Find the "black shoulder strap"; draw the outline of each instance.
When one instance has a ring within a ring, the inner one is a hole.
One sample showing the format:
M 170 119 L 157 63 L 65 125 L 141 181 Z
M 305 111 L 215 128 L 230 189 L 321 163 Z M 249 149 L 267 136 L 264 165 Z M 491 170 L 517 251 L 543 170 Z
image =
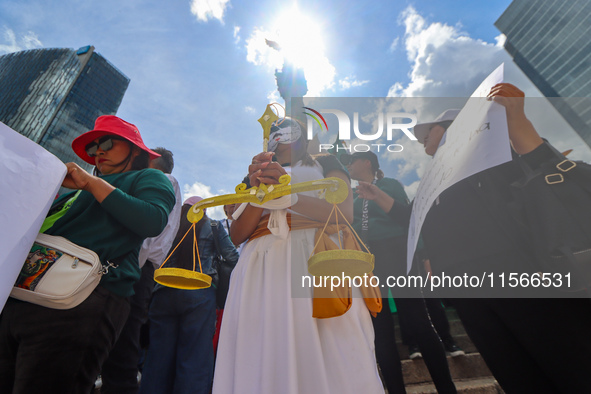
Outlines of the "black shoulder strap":
M 567 212 L 570 214 L 571 220 L 579 225 L 579 230 L 591 240 L 591 166 L 583 162 L 574 162 L 566 159 L 558 163 L 549 163 L 542 168 L 542 172 L 539 176 L 543 178 L 548 187 L 562 204 Z
M 536 181 L 546 185 L 546 192 L 552 192 L 568 214 L 573 222 L 578 224 L 579 228 L 587 237 L 591 239 L 591 209 L 587 209 L 591 203 L 591 165 L 580 161 L 571 161 L 546 141 L 544 144 L 553 152 L 553 157 L 544 162 L 536 169 L 532 169 L 523 159 L 519 158 L 519 163 L 525 175 L 522 179 L 514 183 L 513 186 L 522 189 L 526 189 L 529 183 Z

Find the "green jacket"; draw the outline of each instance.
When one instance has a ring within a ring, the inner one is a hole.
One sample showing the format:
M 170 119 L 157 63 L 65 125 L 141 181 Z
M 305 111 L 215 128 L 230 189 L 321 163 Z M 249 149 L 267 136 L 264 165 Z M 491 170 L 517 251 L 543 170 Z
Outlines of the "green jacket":
M 111 268 L 101 279 L 100 285 L 118 295 L 126 297 L 133 295 L 133 286 L 140 276 L 138 261 L 139 248 L 145 238 L 156 236 L 163 230 L 167 223 L 168 216 L 175 203 L 174 190 L 170 182 L 162 172 L 154 169 L 145 169 L 102 176 L 104 180 L 116 188 L 102 203 L 98 203 L 91 193 L 82 191 L 65 215 L 60 218 L 44 233 L 64 237 L 72 242 L 96 252 L 104 265 L 107 261 L 124 256 L 122 260 L 118 261 L 119 266 L 115 269 Z M 53 207 L 59 206 L 72 197 L 72 192 L 62 196 L 54 202 Z
M 369 201 L 368 206 L 369 220 L 367 241 L 378 241 L 383 239 L 406 235 L 408 229 L 394 221 L 373 201 Z M 394 179 L 390 178 L 382 178 L 376 182 L 376 186 L 385 192 L 396 201 L 408 205 L 409 203 L 408 198 L 401 183 Z M 353 228 L 361 237 L 362 212 L 364 200 L 355 194 L 354 203 L 354 217 Z

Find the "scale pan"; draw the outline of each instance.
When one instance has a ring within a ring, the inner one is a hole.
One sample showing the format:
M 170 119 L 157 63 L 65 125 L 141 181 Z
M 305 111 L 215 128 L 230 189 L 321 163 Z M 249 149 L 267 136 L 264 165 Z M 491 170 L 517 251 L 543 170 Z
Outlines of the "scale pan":
M 355 250 L 330 250 L 320 252 L 313 255 L 308 261 L 308 269 L 309 273 L 315 276 L 362 276 L 373 271 L 375 258 L 373 254 Z
M 199 272 L 178 268 L 160 268 L 154 271 L 154 280 L 158 283 L 168 287 L 190 290 L 207 288 L 211 286 L 212 278 L 208 275 Z

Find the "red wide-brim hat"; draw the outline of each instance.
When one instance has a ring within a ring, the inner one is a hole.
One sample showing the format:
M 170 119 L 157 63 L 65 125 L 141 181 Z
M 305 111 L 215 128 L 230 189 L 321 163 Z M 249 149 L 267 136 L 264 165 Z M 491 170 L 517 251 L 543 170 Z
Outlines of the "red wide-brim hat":
M 105 115 L 96 118 L 94 129 L 83 134 L 73 140 L 72 147 L 75 153 L 86 162 L 95 166 L 95 159 L 87 154 L 85 149 L 87 145 L 98 138 L 107 135 L 115 135 L 127 140 L 139 148 L 145 151 L 149 154 L 151 160 L 161 156 L 159 154 L 147 148 L 142 139 L 140 132 L 136 126 L 114 115 Z

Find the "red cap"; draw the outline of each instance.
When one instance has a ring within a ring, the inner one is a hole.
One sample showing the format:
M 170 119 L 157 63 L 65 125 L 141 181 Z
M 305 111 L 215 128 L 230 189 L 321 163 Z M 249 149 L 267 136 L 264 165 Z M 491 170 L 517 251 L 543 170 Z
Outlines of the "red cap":
M 115 135 L 123 138 L 129 141 L 144 151 L 148 152 L 151 160 L 161 156 L 159 154 L 146 147 L 144 143 L 137 127 L 114 115 L 105 115 L 97 118 L 95 122 L 94 130 L 89 131 L 74 139 L 72 143 L 72 147 L 75 153 L 86 162 L 93 165 L 95 164 L 95 160 L 87 154 L 85 148 L 88 144 L 96 139 L 106 135 Z

